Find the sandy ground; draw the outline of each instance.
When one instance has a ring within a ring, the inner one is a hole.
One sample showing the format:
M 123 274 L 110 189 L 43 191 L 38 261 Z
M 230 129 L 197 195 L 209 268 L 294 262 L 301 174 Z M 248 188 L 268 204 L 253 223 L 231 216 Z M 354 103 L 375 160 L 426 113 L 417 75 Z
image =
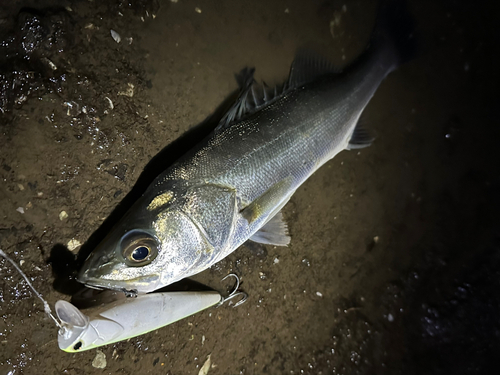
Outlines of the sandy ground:
M 72 355 L 58 349 L 57 330 L 40 303 L 9 264 L 0 259 L 0 374 L 197 374 L 209 354 L 212 364 L 208 374 L 486 374 L 497 364 L 500 332 L 498 197 L 498 121 L 494 110 L 499 73 L 493 57 L 498 40 L 493 6 L 451 1 L 409 1 L 420 46 L 418 57 L 387 77 L 366 110 L 363 121 L 378 134 L 372 148 L 342 153 L 318 171 L 297 192 L 283 211 L 293 239 L 289 248 L 267 247 L 257 253 L 244 247 L 193 279 L 221 291 L 227 286 L 219 281 L 230 272 L 237 272 L 249 297 L 242 306 L 214 308 L 143 336 L 100 348 L 106 359 L 105 369 L 94 368 L 97 349 Z M 69 300 L 76 284 L 69 280 L 81 257 L 93 247 L 157 173 L 191 147 L 215 125 L 214 119 L 238 87 L 233 75 L 246 66 L 255 66 L 258 78 L 272 84 L 284 81 L 296 49 L 308 45 L 343 66 L 364 47 L 375 18 L 375 4 L 370 0 L 320 1 L 251 1 L 182 0 L 160 2 L 138 1 L 15 2 L 0 7 L 2 87 L 0 129 L 0 248 L 13 257 L 52 306 L 59 299 Z M 41 42 L 26 30 L 29 25 L 41 28 Z M 37 16 L 33 9 L 19 13 L 23 5 L 43 9 Z M 112 40 L 110 29 L 120 34 L 121 43 Z

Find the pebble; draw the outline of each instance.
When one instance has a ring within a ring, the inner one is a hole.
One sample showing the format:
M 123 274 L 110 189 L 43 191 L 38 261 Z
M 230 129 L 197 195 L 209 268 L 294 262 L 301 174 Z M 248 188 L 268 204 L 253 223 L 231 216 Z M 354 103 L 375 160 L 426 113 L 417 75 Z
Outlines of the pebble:
M 116 43 L 120 43 L 121 41 L 121 37 L 116 31 L 112 30 L 110 30 L 111 35 L 113 39 L 114 39 Z
M 70 251 L 74 251 L 75 250 L 79 247 L 81 246 L 81 242 L 79 240 L 75 239 L 70 239 L 72 240 L 68 241 L 67 246 Z
M 125 91 L 120 91 L 116 94 L 118 95 L 123 96 L 133 97 L 134 95 L 134 90 L 135 88 L 134 84 L 130 83 L 127 83 L 127 87 Z
M 99 350 L 98 349 L 95 357 L 92 362 L 92 365 L 94 368 L 103 369 L 106 367 L 107 363 L 105 354 L 101 351 Z
M 68 213 L 67 215 L 66 211 L 61 211 L 59 215 L 59 219 L 62 221 L 68 218 Z

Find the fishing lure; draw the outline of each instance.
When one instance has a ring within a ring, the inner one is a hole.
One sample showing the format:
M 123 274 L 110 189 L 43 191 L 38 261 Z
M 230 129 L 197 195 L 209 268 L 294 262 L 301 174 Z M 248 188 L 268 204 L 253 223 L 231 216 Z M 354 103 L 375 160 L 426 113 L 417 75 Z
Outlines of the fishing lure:
M 196 292 L 168 292 L 139 295 L 135 298 L 127 298 L 110 303 L 92 314 L 88 315 L 83 314 L 79 309 L 67 301 L 60 300 L 55 303 L 55 310 L 62 326 L 58 334 L 58 343 L 61 350 L 68 352 L 82 351 L 128 339 L 158 329 L 201 311 L 222 301 L 222 297 L 217 291 L 198 291 Z
M 85 314 L 68 301 L 58 300 L 55 305 L 56 314 L 59 320 L 53 315 L 49 305 L 33 286 L 25 274 L 13 260 L 0 249 L 0 255 L 7 259 L 22 276 L 39 299 L 43 302 L 45 312 L 52 318 L 59 329 L 58 334 L 58 344 L 60 349 L 67 352 L 78 352 L 114 343 L 147 333 L 173 323 L 217 304 L 232 303 L 234 298 L 240 298 L 232 307 L 240 306 L 247 298 L 247 294 L 239 290 L 240 281 L 237 275 L 230 274 L 223 278 L 222 281 L 233 276 L 237 282 L 227 297 L 223 297 L 219 292 L 213 290 L 203 291 L 180 291 L 158 292 L 147 294 L 142 294 L 132 297 L 118 299 L 112 302 L 89 309 L 89 315 Z

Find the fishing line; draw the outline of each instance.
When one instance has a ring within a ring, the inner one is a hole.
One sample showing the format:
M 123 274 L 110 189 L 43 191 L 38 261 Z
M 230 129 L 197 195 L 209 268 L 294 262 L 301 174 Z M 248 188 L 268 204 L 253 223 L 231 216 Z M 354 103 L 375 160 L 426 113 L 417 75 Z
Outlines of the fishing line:
M 24 278 L 28 285 L 40 300 L 43 302 L 44 308 L 45 313 L 51 317 L 59 329 L 64 329 L 63 327 L 57 319 L 53 315 L 49 305 L 47 302 L 41 295 L 33 286 L 26 275 L 25 274 L 20 268 L 4 251 L 0 249 L 0 255 L 10 262 L 21 275 Z

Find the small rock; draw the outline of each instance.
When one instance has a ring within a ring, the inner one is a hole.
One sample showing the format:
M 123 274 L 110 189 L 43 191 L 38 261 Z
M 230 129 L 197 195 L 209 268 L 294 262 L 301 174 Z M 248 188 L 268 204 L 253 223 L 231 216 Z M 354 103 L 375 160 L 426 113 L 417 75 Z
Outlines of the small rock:
M 99 350 L 98 349 L 95 357 L 92 362 L 92 365 L 94 368 L 103 369 L 106 367 L 107 363 L 105 354 L 101 351 Z
M 74 251 L 75 250 L 79 247 L 81 246 L 81 242 L 79 240 L 75 239 L 70 239 L 72 240 L 68 241 L 67 246 L 70 251 Z
M 124 91 L 120 91 L 116 94 L 118 95 L 123 96 L 133 97 L 134 95 L 134 90 L 135 86 L 131 83 L 126 84 L 128 85 L 127 89 Z
M 376 245 L 379 241 L 379 236 L 375 236 L 373 239 L 373 241 Z
M 199 7 L 195 7 L 195 12 L 199 13 L 200 14 L 202 12 L 200 8 Z
M 24 186 L 22 184 L 18 184 L 18 187 L 20 191 L 23 191 L 24 190 Z
M 19 207 L 15 210 L 18 212 L 22 214 L 24 214 L 24 208 L 23 207 Z
M 42 58 L 42 61 L 48 65 L 51 69 L 55 71 L 56 69 L 57 71 L 57 66 L 50 60 L 47 58 Z
M 20 260 L 19 265 L 22 266 L 25 262 L 25 260 Z
M 121 36 L 115 31 L 111 29 L 110 31 L 112 38 L 116 41 L 114 42 L 120 43 L 121 41 Z
M 61 211 L 59 215 L 59 219 L 62 221 L 68 218 L 68 213 L 67 215 L 66 211 Z
M 323 297 L 322 293 L 318 291 L 317 293 L 316 291 L 316 295 L 319 297 Z

